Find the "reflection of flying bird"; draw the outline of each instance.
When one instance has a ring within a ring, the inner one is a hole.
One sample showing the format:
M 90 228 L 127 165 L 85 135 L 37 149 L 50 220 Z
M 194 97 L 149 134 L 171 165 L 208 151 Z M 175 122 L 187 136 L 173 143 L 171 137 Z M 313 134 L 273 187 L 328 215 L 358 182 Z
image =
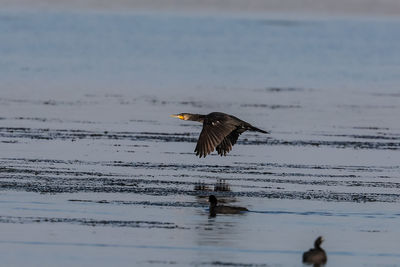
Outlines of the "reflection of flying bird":
M 316 267 L 322 265 L 324 265 L 327 261 L 327 257 L 325 252 L 320 246 L 323 241 L 324 241 L 322 236 L 320 236 L 315 240 L 314 244 L 314 248 L 306 252 L 304 252 L 303 257 L 303 263 L 312 264 Z
M 200 134 L 195 150 L 196 154 L 200 157 L 205 157 L 216 149 L 219 155 L 225 155 L 231 150 L 233 145 L 235 144 L 240 134 L 248 130 L 264 133 L 268 133 L 268 132 L 257 128 L 248 123 L 228 114 L 218 112 L 214 112 L 207 115 L 184 113 L 170 116 L 185 120 L 197 121 L 203 123 L 203 128 Z
M 217 205 L 218 202 L 216 197 L 214 195 L 210 195 L 209 198 L 210 207 L 209 205 L 210 216 L 214 217 L 217 214 L 239 214 L 243 212 L 248 211 L 248 209 L 244 207 L 228 206 Z

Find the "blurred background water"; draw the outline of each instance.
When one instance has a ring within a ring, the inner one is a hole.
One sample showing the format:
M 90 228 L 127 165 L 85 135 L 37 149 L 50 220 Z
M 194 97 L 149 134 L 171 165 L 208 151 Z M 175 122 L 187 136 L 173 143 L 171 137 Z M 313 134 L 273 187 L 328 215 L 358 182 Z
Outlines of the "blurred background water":
M 334 88 L 375 90 L 384 91 L 397 88 L 399 65 L 399 21 L 394 19 L 357 19 L 345 18 L 309 19 L 292 17 L 278 18 L 225 17 L 163 14 L 123 14 L 113 13 L 1 12 L 1 22 L 2 80 L 12 83 L 45 79 L 55 83 L 69 83 L 77 80 L 81 83 L 111 83 L 117 89 L 123 86 L 157 89 L 162 88 L 172 89 L 179 87 L 187 92 L 199 87 L 257 88 L 272 86 L 286 86 L 306 88 Z

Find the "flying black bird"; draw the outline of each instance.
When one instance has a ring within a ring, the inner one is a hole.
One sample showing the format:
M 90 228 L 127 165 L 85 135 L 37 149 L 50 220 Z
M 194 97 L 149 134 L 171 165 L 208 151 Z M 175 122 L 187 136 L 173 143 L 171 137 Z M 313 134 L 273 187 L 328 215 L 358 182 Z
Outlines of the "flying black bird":
M 311 249 L 303 254 L 303 263 L 312 264 L 316 267 L 323 265 L 327 262 L 327 256 L 325 252 L 320 246 L 323 241 L 324 241 L 322 236 L 320 236 L 315 240 L 314 244 L 314 248 Z
M 209 202 L 210 204 L 209 208 L 210 216 L 215 218 L 216 214 L 239 214 L 249 210 L 248 209 L 244 207 L 231 206 L 227 206 L 217 205 L 218 202 L 216 197 L 214 195 L 210 195 L 209 198 Z
M 255 127 L 250 124 L 231 115 L 219 112 L 213 112 L 207 115 L 183 113 L 170 116 L 185 120 L 197 121 L 203 123 L 203 128 L 200 134 L 195 150 L 197 156 L 201 157 L 205 157 L 216 149 L 219 155 L 224 156 L 232 149 L 232 147 L 236 142 L 240 134 L 248 130 L 251 131 L 255 131 L 267 134 L 268 132 Z

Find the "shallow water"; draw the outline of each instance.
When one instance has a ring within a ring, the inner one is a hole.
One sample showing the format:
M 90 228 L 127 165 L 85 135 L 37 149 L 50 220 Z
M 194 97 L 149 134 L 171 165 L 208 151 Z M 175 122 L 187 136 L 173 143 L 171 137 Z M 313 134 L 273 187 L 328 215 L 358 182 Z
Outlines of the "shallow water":
M 59 266 L 81 265 L 216 266 L 300 266 L 302 252 L 310 248 L 318 235 L 324 235 L 329 266 L 397 266 L 400 256 L 398 251 L 400 186 L 399 173 L 400 128 L 398 122 L 400 111 L 400 49 L 400 21 L 392 19 L 323 19 L 187 16 L 168 14 L 140 14 L 52 12 L 45 13 L 6 11 L 0 12 L 0 115 L 0 254 L 4 265 Z M 237 116 L 272 134 L 244 133 L 226 158 L 214 154 L 199 160 L 193 152 L 202 125 L 169 118 L 169 114 L 183 112 L 206 113 L 219 110 Z M 224 215 L 208 218 L 206 197 L 212 192 L 228 204 L 248 207 L 250 212 L 239 215 Z M 213 191 L 220 178 L 229 183 L 230 191 Z M 193 190 L 199 183 L 211 191 Z

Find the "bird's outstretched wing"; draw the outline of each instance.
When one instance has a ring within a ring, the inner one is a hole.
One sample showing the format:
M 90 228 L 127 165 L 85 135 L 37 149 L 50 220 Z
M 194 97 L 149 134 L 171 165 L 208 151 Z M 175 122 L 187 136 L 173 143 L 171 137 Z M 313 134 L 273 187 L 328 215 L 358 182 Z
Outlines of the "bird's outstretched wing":
M 217 151 L 219 155 L 223 156 L 227 156 L 225 155 L 232 150 L 233 144 L 234 146 L 240 134 L 237 130 L 233 130 L 229 135 L 225 137 L 222 141 L 216 148 Z
M 220 144 L 226 140 L 224 147 L 232 147 L 232 144 L 229 138 L 225 138 L 229 135 L 236 129 L 236 126 L 232 124 L 228 124 L 217 120 L 212 122 L 204 121 L 203 126 L 202 132 L 200 134 L 195 150 L 197 156 L 201 157 L 205 157 L 209 154 Z M 236 143 L 237 136 L 235 141 Z

